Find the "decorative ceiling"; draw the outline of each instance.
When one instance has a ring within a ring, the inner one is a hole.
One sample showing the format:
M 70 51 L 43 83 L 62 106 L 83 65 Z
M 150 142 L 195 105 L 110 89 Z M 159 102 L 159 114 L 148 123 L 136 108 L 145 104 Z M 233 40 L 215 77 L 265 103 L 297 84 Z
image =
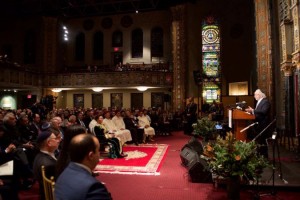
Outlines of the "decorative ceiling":
M 189 2 L 194 2 L 198 0 L 7 0 L 5 1 L 1 1 L 0 6 L 0 16 L 33 16 L 48 15 L 52 16 L 73 17 L 101 16 L 134 12 L 138 11 L 140 12 L 144 12 L 156 10 L 162 10 L 167 9 L 171 6 L 182 3 Z

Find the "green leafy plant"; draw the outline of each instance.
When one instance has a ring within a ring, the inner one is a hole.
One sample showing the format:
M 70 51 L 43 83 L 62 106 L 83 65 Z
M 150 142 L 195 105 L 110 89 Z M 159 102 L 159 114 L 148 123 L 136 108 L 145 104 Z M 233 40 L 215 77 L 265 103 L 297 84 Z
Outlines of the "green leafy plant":
M 215 129 L 216 122 L 215 122 L 211 120 L 207 117 L 200 118 L 202 119 L 197 120 L 197 123 L 194 123 L 192 126 L 194 130 L 194 135 L 199 136 L 206 140 L 211 138 L 214 133 L 216 132 L 216 127 Z
M 257 154 L 257 144 L 253 141 L 249 142 L 245 142 L 241 141 L 235 139 L 232 133 L 228 133 L 225 139 L 218 137 L 214 144 L 209 143 L 204 147 L 204 151 L 201 157 L 207 160 L 208 164 L 210 168 L 213 173 L 224 178 L 237 177 L 246 177 L 249 179 L 254 179 L 259 178 L 265 167 L 269 166 L 268 162 L 264 157 Z

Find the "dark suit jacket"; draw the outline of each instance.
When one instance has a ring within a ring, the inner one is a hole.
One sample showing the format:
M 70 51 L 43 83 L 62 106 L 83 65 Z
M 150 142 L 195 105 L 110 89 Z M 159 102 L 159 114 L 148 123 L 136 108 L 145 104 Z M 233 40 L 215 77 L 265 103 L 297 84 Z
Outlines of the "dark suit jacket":
M 90 199 L 99 200 L 110 200 L 112 199 L 110 194 L 104 185 L 90 174 L 87 170 L 78 165 L 71 161 L 68 166 L 58 178 L 55 185 L 55 196 L 56 200 L 92 200 Z
M 52 175 L 54 178 L 55 174 L 56 165 L 57 161 L 54 158 L 47 154 L 42 152 L 40 152 L 36 155 L 33 166 L 33 171 L 35 179 L 38 180 L 39 184 L 40 194 L 41 200 L 45 199 L 44 194 L 43 179 L 42 181 L 41 166 L 44 165 L 45 167 L 45 173 L 47 178 L 50 178 Z
M 269 122 L 270 106 L 271 108 L 269 101 L 265 98 L 264 97 L 255 109 L 254 108 L 255 121 L 258 122 L 258 131 L 259 131 L 263 130 L 268 124 Z
M 31 123 L 29 127 L 30 130 L 33 134 L 33 139 L 36 140 L 38 135 L 41 131 L 41 130 L 40 126 L 33 123 Z
M 185 111 L 185 112 L 188 124 L 189 124 L 190 127 L 192 124 L 197 122 L 197 104 L 193 103 L 190 103 L 186 106 Z
M 131 129 L 135 129 L 136 127 L 134 121 L 133 123 L 133 119 L 127 116 L 123 118 L 123 120 L 125 124 L 125 128 L 129 130 Z

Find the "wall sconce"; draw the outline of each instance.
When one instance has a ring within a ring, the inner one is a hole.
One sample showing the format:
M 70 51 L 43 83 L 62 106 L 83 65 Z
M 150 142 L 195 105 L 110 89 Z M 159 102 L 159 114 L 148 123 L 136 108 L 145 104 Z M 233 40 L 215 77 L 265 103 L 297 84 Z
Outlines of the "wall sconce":
M 56 88 L 52 89 L 52 92 L 58 93 L 62 91 L 62 89 L 61 89 Z
M 91 89 L 95 92 L 100 92 L 104 89 L 99 87 L 97 88 L 96 88 Z
M 136 88 L 138 89 L 136 90 L 142 91 L 146 91 L 148 88 L 149 87 L 141 86 Z

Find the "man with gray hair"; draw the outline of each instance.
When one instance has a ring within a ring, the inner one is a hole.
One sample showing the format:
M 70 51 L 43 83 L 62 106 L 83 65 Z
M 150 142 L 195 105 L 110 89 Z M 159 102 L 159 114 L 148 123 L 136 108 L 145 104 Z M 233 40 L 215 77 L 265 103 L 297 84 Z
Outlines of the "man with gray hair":
M 269 101 L 266 99 L 266 95 L 259 89 L 257 89 L 254 94 L 254 97 L 257 102 L 255 108 L 253 108 L 249 106 L 245 111 L 255 115 L 255 120 L 258 124 L 255 128 L 256 135 L 257 134 L 258 134 L 266 128 L 269 124 L 269 118 L 271 106 Z M 268 156 L 268 150 L 266 140 L 270 135 L 269 136 L 269 131 L 266 130 L 266 131 L 261 134 L 257 139 L 257 143 L 261 145 L 259 149 L 259 153 L 267 158 Z

